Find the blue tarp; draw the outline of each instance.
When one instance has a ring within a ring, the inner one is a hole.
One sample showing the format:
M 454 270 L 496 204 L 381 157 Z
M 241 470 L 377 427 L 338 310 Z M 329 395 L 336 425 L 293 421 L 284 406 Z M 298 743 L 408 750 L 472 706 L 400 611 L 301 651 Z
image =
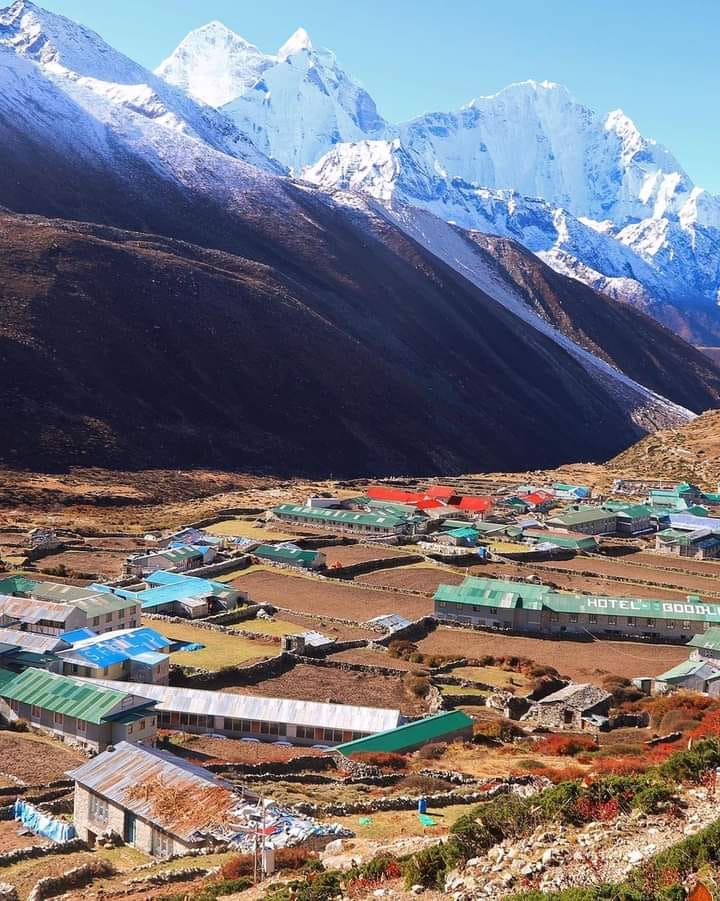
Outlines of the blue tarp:
M 28 802 L 18 799 L 15 804 L 14 813 L 14 818 L 20 821 L 24 827 L 36 834 L 44 836 L 58 843 L 66 842 L 76 837 L 76 831 L 73 825 L 45 814 Z
M 196 651 L 205 649 L 205 645 L 195 642 L 190 643 L 184 644 L 178 649 L 184 651 Z

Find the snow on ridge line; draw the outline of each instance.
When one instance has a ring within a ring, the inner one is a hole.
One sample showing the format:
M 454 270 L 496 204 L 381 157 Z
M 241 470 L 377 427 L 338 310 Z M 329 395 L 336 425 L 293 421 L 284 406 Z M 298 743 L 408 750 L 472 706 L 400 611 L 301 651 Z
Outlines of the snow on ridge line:
M 529 325 L 552 340 L 575 358 L 594 378 L 603 383 L 610 393 L 622 406 L 636 425 L 645 431 L 686 423 L 696 418 L 696 414 L 635 381 L 620 370 L 585 349 L 544 320 L 526 305 L 517 293 L 487 270 L 480 272 L 481 258 L 449 224 L 430 213 L 410 206 L 384 203 L 356 192 L 338 192 L 331 194 L 335 201 L 378 217 L 393 224 L 487 294 L 494 300 Z

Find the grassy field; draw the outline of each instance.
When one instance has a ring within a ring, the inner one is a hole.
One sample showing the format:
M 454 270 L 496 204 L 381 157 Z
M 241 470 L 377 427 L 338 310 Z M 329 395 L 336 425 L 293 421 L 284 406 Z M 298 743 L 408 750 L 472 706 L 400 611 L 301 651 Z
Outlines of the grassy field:
M 255 619 L 242 622 L 237 624 L 237 628 L 270 636 L 276 636 L 300 634 L 306 630 L 294 623 L 283 620 L 276 620 L 270 621 L 263 619 Z
M 254 640 L 209 630 L 196 628 L 190 624 L 168 624 L 167 628 L 163 628 L 163 633 L 175 640 L 200 643 L 206 646 L 203 650 L 176 653 L 171 656 L 171 663 L 213 670 L 275 655 L 279 652 L 279 646 L 275 643 Z M 157 629 L 157 622 L 152 620 L 144 620 L 143 624 Z
M 337 822 L 353 830 L 359 838 L 374 840 L 395 839 L 401 836 L 417 836 L 439 834 L 447 832 L 457 819 L 471 809 L 473 805 L 454 805 L 436 809 L 429 809 L 427 814 L 435 820 L 437 825 L 433 827 L 426 827 L 421 824 L 416 811 L 377 812 L 369 816 L 371 824 L 361 825 L 360 821 L 362 817 L 356 814 L 348 817 L 332 817 L 326 818 L 328 822 Z
M 524 675 L 514 672 L 509 672 L 497 667 L 487 666 L 483 667 L 475 666 L 469 666 L 453 669 L 452 675 L 464 679 L 483 683 L 501 689 L 530 690 L 531 682 Z
M 256 527 L 246 520 L 231 519 L 219 522 L 205 529 L 208 533 L 220 536 L 243 537 L 259 540 L 289 540 L 298 536 L 293 534 L 263 527 Z

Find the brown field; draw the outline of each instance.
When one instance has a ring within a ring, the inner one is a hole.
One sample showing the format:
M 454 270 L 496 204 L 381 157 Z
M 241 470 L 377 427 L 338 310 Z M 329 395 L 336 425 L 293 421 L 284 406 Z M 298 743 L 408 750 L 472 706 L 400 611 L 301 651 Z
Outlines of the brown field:
M 680 646 L 599 640 L 590 642 L 566 641 L 475 632 L 442 626 L 416 644 L 422 653 L 452 656 L 480 657 L 487 654 L 495 656 L 516 655 L 531 658 L 539 664 L 554 666 L 562 674 L 580 681 L 600 682 L 603 676 L 609 674 L 632 677 L 662 672 L 688 658 L 688 648 Z
M 23 835 L 19 835 L 20 823 L 11 819 L 10 821 L 0 821 L 0 853 L 12 850 L 20 849 L 48 843 L 46 838 L 32 834 Z M 8 803 L 13 799 L 4 799 L 2 803 Z
M 285 762 L 299 756 L 322 756 L 323 752 L 309 748 L 294 747 L 290 748 L 276 746 L 269 742 L 250 743 L 232 739 L 217 739 L 200 736 L 191 736 L 181 745 L 190 756 L 194 753 L 205 755 L 214 759 L 226 762 L 253 764 L 259 762 Z
M 643 551 L 621 559 L 634 562 L 646 564 L 660 568 L 666 567 L 676 570 L 703 575 L 716 576 L 720 581 L 720 560 L 711 560 L 703 561 Z
M 370 546 L 359 544 L 355 545 L 342 545 L 322 547 L 318 548 L 325 553 L 328 566 L 337 560 L 344 566 L 368 561 L 402 556 L 405 552 L 401 550 L 383 546 Z
M 94 547 L 111 550 L 122 550 L 129 554 L 156 547 L 153 542 L 147 542 L 141 538 L 118 537 L 112 536 L 110 537 L 94 537 L 87 539 L 86 543 Z
M 120 577 L 122 565 L 127 555 L 128 551 L 107 551 L 67 550 L 38 559 L 34 564 L 38 571 L 51 570 L 59 566 L 64 566 L 68 573 L 84 573 L 112 578 Z
M 399 708 L 404 714 L 419 715 L 427 712 L 427 704 L 416 697 L 406 688 L 402 678 L 395 676 L 381 676 L 360 672 L 347 672 L 332 668 L 326 668 L 303 664 L 299 664 L 288 672 L 255 685 L 224 689 L 233 693 L 316 701 L 372 707 Z
M 433 596 L 440 583 L 455 585 L 461 584 L 464 580 L 465 576 L 452 571 L 430 566 L 410 566 L 385 570 L 381 570 L 356 577 L 354 583 L 382 587 L 388 587 L 392 589 L 421 591 Z
M 611 580 L 621 578 L 649 581 L 675 586 L 687 593 L 716 592 L 720 591 L 720 570 L 715 576 L 676 572 L 659 569 L 649 569 L 647 565 L 639 566 L 627 558 L 587 558 L 580 557 L 569 560 L 535 564 L 538 571 L 557 568 L 572 572 L 594 572 L 601 578 Z M 642 594 L 645 586 L 634 586 L 635 594 Z M 652 561 L 657 564 L 658 560 Z
M 87 760 L 83 755 L 46 736 L 2 731 L 0 735 L 0 770 L 17 778 L 30 785 L 42 785 L 52 781 L 64 778 L 66 771 Z
M 630 596 L 652 598 L 663 600 L 684 600 L 688 593 L 687 591 L 658 588 L 654 586 L 620 582 L 609 578 L 585 576 L 571 570 L 564 572 L 545 571 L 540 564 L 529 565 L 516 563 L 502 564 L 491 563 L 482 575 L 489 578 L 516 579 L 540 578 L 543 583 L 555 586 L 558 590 L 578 593 L 583 592 L 624 597 Z
M 238 577 L 231 582 L 233 586 L 248 592 L 253 602 L 266 602 L 298 612 L 364 622 L 379 615 L 396 612 L 411 620 L 433 612 L 431 599 L 387 591 L 376 591 L 342 583 L 262 571 L 256 571 Z
M 282 613 L 281 619 L 297 626 L 302 631 L 320 631 L 329 637 L 333 637 L 339 641 L 352 640 L 372 640 L 378 637 L 378 633 L 373 630 L 351 625 L 326 621 L 319 617 L 292 612 Z M 251 620 L 244 623 L 238 624 L 238 628 L 245 628 L 251 631 L 255 628 L 258 621 Z

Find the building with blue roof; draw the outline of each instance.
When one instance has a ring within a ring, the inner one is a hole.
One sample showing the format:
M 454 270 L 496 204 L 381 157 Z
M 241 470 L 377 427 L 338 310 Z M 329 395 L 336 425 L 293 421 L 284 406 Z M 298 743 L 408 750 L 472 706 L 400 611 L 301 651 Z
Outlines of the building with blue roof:
M 120 597 L 136 600 L 141 606 L 142 611 L 191 618 L 198 618 L 235 609 L 239 601 L 247 601 L 247 594 L 221 582 L 164 571 L 156 571 L 146 576 L 143 581 L 143 587 L 138 589 L 116 588 L 100 585 L 93 585 L 94 589 L 111 592 Z
M 64 675 L 167 684 L 169 680 L 169 655 L 173 642 L 152 628 L 142 627 L 76 640 L 70 649 L 57 653 Z

